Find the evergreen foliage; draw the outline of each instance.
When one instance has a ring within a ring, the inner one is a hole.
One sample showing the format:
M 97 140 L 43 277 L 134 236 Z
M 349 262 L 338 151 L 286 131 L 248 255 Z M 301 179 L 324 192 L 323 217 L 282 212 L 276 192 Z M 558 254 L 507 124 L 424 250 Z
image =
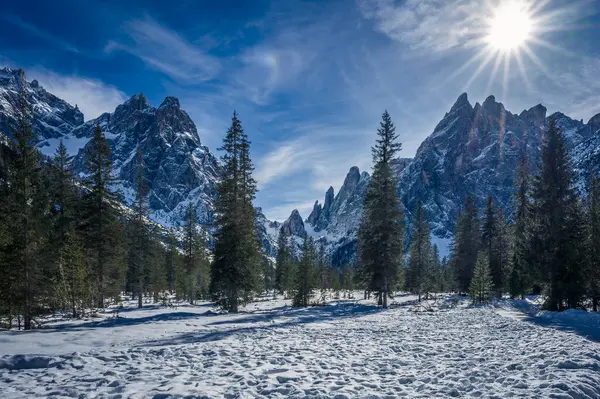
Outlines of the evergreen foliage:
M 413 223 L 412 240 L 410 250 L 410 257 L 408 269 L 408 287 L 410 291 L 418 295 L 420 302 L 422 295 L 427 295 L 434 287 L 433 281 L 434 277 L 431 240 L 428 220 L 424 210 L 420 201 L 418 201 L 416 213 Z
M 470 282 L 469 293 L 472 299 L 473 303 L 478 304 L 486 303 L 490 301 L 494 290 L 493 283 L 488 258 L 485 252 L 481 251 L 478 255 L 472 278 Z
M 484 220 L 482 224 L 482 237 L 481 248 L 485 253 L 487 257 L 495 290 L 496 297 L 501 298 L 504 292 L 505 277 L 505 270 L 507 266 L 507 244 L 505 223 L 502 211 L 495 207 L 492 197 L 488 197 Z
M 529 186 L 529 176 L 527 158 L 525 153 L 523 153 L 520 160 L 515 179 L 516 190 L 514 198 L 514 220 L 512 232 L 512 245 L 511 268 L 509 283 L 509 290 L 511 298 L 524 297 L 531 287 L 533 279 L 533 273 L 529 255 L 529 249 L 530 239 L 528 235 L 529 231 L 530 217 Z
M 316 260 L 316 256 L 314 242 L 310 236 L 305 235 L 302 250 L 302 255 L 299 261 L 294 281 L 294 285 L 292 301 L 293 306 L 300 307 L 308 307 L 312 298 L 315 284 L 314 280 L 315 274 L 314 265 Z
M 396 285 L 402 261 L 404 230 L 404 218 L 400 208 L 400 200 L 396 192 L 397 184 L 396 177 L 391 166 L 392 161 L 401 148 L 394 125 L 389 114 L 385 110 L 377 133 L 378 137 L 372 151 L 374 165 L 373 172 L 364 203 L 363 217 L 358 232 L 358 257 L 361 279 L 367 290 L 377 292 L 380 304 L 387 308 L 388 294 Z
M 288 237 L 283 229 L 280 229 L 278 236 L 278 250 L 276 260 L 276 287 L 279 293 L 284 295 L 291 292 L 295 274 L 295 257 L 293 249 L 291 245 L 291 237 Z
M 551 120 L 542 150 L 540 170 L 533 183 L 532 196 L 531 242 L 530 247 L 539 279 L 547 293 L 546 309 L 559 310 L 580 306 L 582 298 L 582 294 L 577 285 L 581 284 L 582 264 L 581 242 L 582 230 L 581 210 L 572 183 L 572 169 L 568 156 L 564 138 L 555 121 Z
M 480 226 L 478 217 L 478 213 L 473 196 L 468 196 L 465 203 L 463 212 L 459 214 L 451 257 L 451 262 L 454 276 L 456 279 L 457 288 L 459 292 L 464 293 L 468 292 L 479 250 L 480 234 Z
M 244 304 L 250 301 L 253 293 L 260 289 L 261 258 L 255 223 L 255 210 L 252 203 L 257 191 L 256 182 L 252 176 L 253 166 L 250 159 L 249 150 L 250 143 L 235 112 L 234 112 L 231 126 L 226 133 L 221 150 L 225 151 L 223 158 L 224 172 L 218 187 L 218 198 L 216 202 L 216 224 L 217 228 L 214 260 L 211 272 L 211 291 L 214 299 L 219 306 L 231 312 L 237 312 L 239 304 Z
M 587 237 L 586 243 L 588 248 L 588 257 L 587 262 L 589 266 L 588 270 L 589 274 L 589 296 L 592 303 L 592 310 L 597 312 L 600 305 L 600 182 L 595 172 L 590 180 L 589 187 Z
M 124 234 L 115 205 L 120 198 L 119 194 L 110 187 L 116 182 L 112 174 L 112 162 L 110 154 L 110 148 L 100 126 L 97 125 L 87 151 L 86 166 L 89 173 L 85 183 L 89 190 L 84 196 L 83 200 L 82 229 L 85 239 L 85 245 L 88 250 L 87 261 L 91 272 L 96 278 L 95 290 L 96 307 L 104 308 L 106 298 L 118 296 L 121 289 L 120 282 L 123 278 L 124 258 L 124 249 L 122 245 Z

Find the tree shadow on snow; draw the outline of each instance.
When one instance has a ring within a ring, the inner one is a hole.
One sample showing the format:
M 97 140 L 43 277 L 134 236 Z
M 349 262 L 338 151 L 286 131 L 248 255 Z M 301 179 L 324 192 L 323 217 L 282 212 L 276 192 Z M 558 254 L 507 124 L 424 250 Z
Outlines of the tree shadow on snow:
M 233 325 L 237 326 L 227 330 L 204 332 L 193 332 L 181 334 L 170 338 L 150 341 L 141 346 L 165 346 L 217 341 L 239 333 L 250 333 L 265 330 L 283 328 L 298 325 L 357 316 L 362 316 L 379 312 L 383 308 L 352 303 L 318 307 L 298 308 L 282 307 L 259 313 L 251 313 L 249 316 L 217 321 L 207 324 L 211 326 Z M 270 323 L 257 326 L 243 326 L 252 323 Z M 290 319 L 279 323 L 277 318 Z
M 29 331 L 25 333 L 42 333 L 59 332 L 82 331 L 99 328 L 110 328 L 124 326 L 133 326 L 143 324 L 160 322 L 165 321 L 183 320 L 204 317 L 210 315 L 206 313 L 176 312 L 157 314 L 149 316 L 136 318 L 120 317 L 110 317 L 95 321 L 79 323 L 71 323 L 55 325 L 48 328 L 43 328 Z M 17 333 L 23 333 L 23 330 Z
M 600 342 L 600 318 L 595 315 L 590 315 L 589 317 L 573 318 L 562 315 L 557 312 L 553 312 L 553 317 L 545 317 L 529 315 L 525 315 L 522 320 L 528 322 L 544 327 L 557 329 L 559 330 L 576 334 L 585 338 L 596 342 Z

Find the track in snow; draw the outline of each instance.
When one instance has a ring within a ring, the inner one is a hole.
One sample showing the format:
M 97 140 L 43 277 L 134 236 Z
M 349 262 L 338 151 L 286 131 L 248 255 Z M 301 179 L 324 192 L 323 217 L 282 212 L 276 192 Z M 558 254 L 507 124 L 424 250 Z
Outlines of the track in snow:
M 125 312 L 126 319 L 58 326 L 53 330 L 24 333 L 0 333 L 0 353 L 27 353 L 27 340 L 58 345 L 46 350 L 44 356 L 21 358 L 9 355 L 3 358 L 5 368 L 21 360 L 20 367 L 32 365 L 40 368 L 12 370 L 0 367 L 0 389 L 4 397 L 38 397 L 42 396 L 104 398 L 235 397 L 292 397 L 353 398 L 357 397 L 470 398 L 600 398 L 600 345 L 572 333 L 542 327 L 501 315 L 491 308 L 441 308 L 434 312 L 416 313 L 410 301 L 385 311 L 363 304 L 344 303 L 320 308 L 290 309 L 278 301 L 252 305 L 249 313 L 238 315 L 211 315 L 206 307 L 191 307 L 175 310 L 148 310 Z M 96 337 L 99 347 L 81 351 L 81 339 Z M 67 354 L 74 339 L 79 353 Z

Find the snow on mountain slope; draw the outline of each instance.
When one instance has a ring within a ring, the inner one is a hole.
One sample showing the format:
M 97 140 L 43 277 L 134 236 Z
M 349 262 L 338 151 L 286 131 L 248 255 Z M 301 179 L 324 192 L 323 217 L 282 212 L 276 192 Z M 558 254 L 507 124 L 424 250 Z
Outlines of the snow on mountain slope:
M 142 152 L 145 182 L 149 189 L 149 204 L 155 220 L 167 225 L 177 224 L 182 219 L 189 202 L 195 206 L 201 223 L 210 223 L 212 216 L 212 203 L 215 196 L 220 167 L 217 159 L 206 146 L 202 146 L 195 125 L 186 112 L 181 109 L 178 99 L 167 96 L 158 108 L 152 107 L 143 94 L 137 94 L 116 108 L 113 113 L 107 113 L 78 127 L 71 132 L 71 136 L 78 138 L 91 138 L 96 124 L 101 126 L 111 146 L 114 164 L 115 175 L 119 180 L 126 202 L 132 202 L 136 185 L 137 155 L 138 147 Z M 78 154 L 75 161 L 76 170 L 81 173 L 85 173 L 85 162 L 86 146 Z
M 27 83 L 24 70 L 18 69 L 12 69 L 7 67 L 0 69 L 0 134 L 11 136 L 10 129 L 14 122 L 18 107 L 20 82 L 24 83 L 27 100 L 31 107 L 34 132 L 38 138 L 42 150 L 47 144 L 48 140 L 59 139 L 68 135 L 74 128 L 83 124 L 84 118 L 77 106 L 73 107 L 65 101 L 48 92 L 35 80 Z

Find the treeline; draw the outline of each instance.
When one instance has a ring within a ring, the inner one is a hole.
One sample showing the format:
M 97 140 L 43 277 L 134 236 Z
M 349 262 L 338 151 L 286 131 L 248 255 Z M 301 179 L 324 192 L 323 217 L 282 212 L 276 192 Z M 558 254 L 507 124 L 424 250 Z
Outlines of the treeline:
M 120 194 L 115 190 L 110 147 L 99 125 L 85 151 L 85 177 L 80 179 L 73 171 L 73 160 L 62 141 L 52 159 L 43 157 L 36 148 L 30 112 L 24 90 L 20 91 L 16 122 L 10 131 L 15 141 L 2 147 L 0 176 L 0 323 L 7 328 L 33 329 L 40 324 L 39 316 L 60 311 L 77 318 L 121 300 L 122 293 L 138 299 L 138 306 L 142 307 L 144 297 L 166 303 L 170 294 L 191 303 L 200 299 L 212 299 L 228 311 L 237 311 L 238 303 L 245 303 L 264 290 L 271 270 L 261 253 L 255 223 L 255 211 L 252 205 L 257 186 L 251 175 L 253 169 L 249 156 L 249 142 L 235 113 L 224 141 L 224 175 L 219 187 L 215 225 L 199 227 L 194 207 L 189 204 L 180 227 L 166 232 L 148 219 L 148 195 L 142 154 L 138 149 L 136 198 L 130 209 L 122 207 Z M 216 230 L 214 256 L 207 249 L 209 227 Z

